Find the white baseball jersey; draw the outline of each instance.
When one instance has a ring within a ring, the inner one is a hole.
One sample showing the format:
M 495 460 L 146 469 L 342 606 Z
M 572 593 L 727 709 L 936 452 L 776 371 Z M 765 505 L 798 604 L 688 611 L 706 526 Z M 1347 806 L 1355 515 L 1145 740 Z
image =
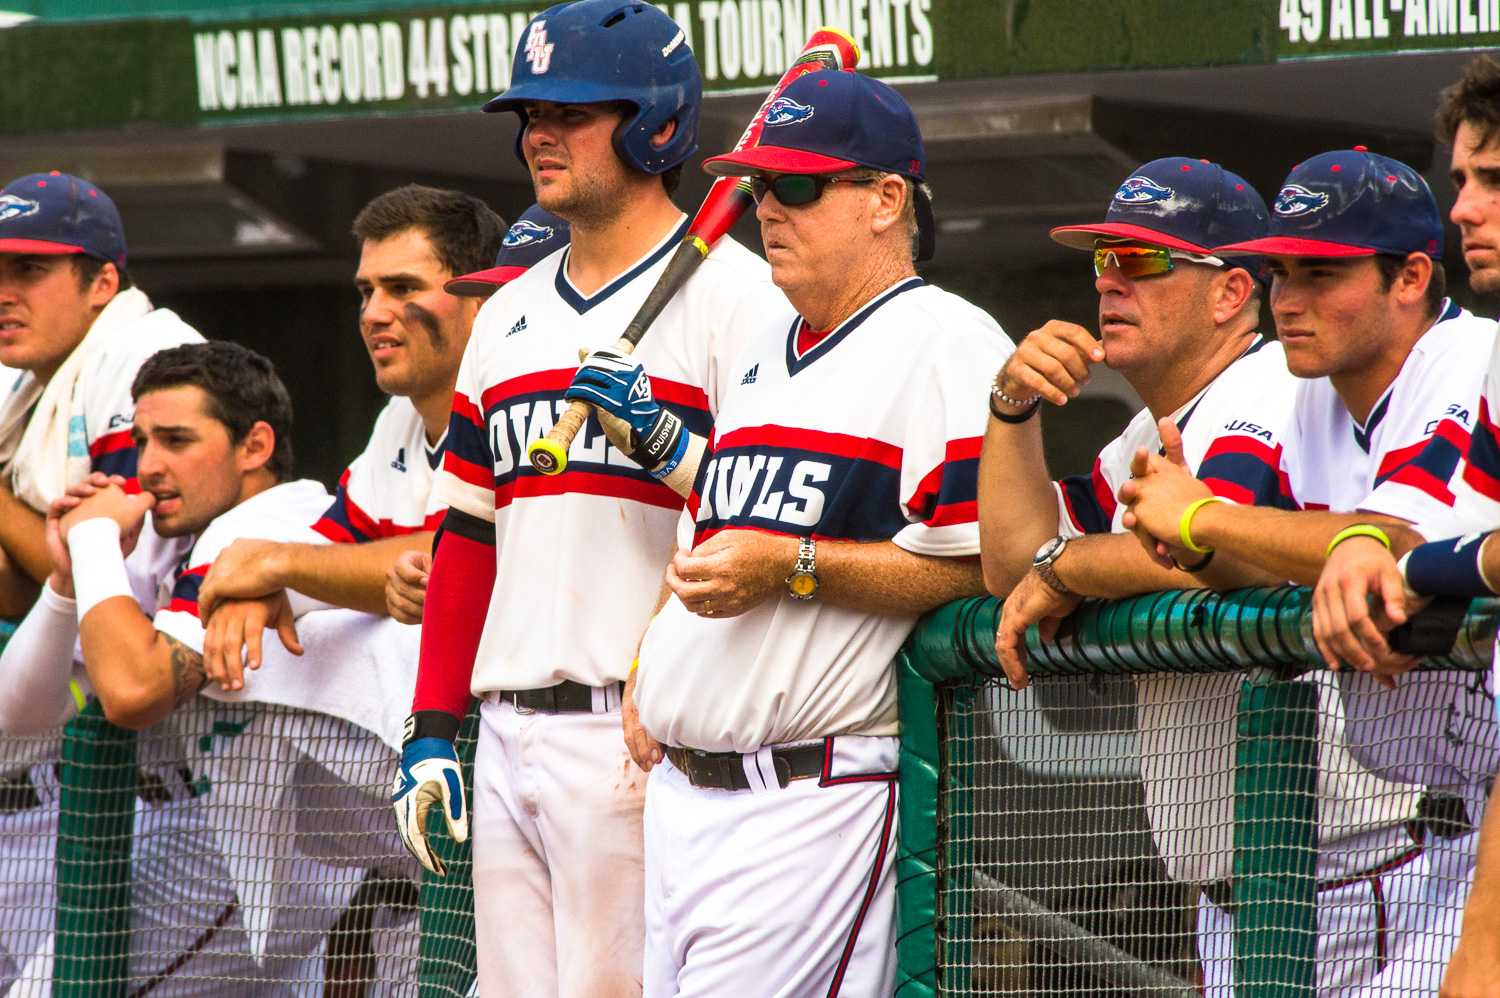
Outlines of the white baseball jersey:
M 196 540 L 189 555 L 163 583 L 165 597 L 154 617 L 155 628 L 201 655 L 205 633 L 198 609 L 198 595 L 204 579 L 218 554 L 235 540 L 249 538 L 294 543 L 325 543 L 325 539 L 311 528 L 328 505 L 329 495 L 322 484 L 311 479 L 277 484 L 249 498 L 214 519 Z
M 1299 389 L 1295 418 L 1282 452 L 1282 467 L 1289 494 L 1302 508 L 1377 512 L 1407 520 L 1428 531 L 1435 524 L 1456 524 L 1455 494 L 1449 483 L 1463 483 L 1459 459 L 1469 451 L 1487 365 L 1496 344 L 1496 325 L 1448 302 L 1439 319 L 1416 343 L 1395 379 L 1374 406 L 1362 426 L 1354 420 L 1327 378 L 1306 380 Z M 1434 709 L 1435 685 L 1453 686 L 1453 676 L 1404 676 L 1395 695 L 1376 688 L 1370 678 L 1347 672 L 1340 675 L 1349 722 L 1345 733 L 1357 759 L 1377 772 L 1405 782 L 1458 786 L 1476 766 L 1494 771 L 1495 735 L 1493 724 L 1475 724 L 1474 710 L 1456 703 L 1454 712 Z M 1483 484 L 1480 465 L 1468 475 Z
M 994 320 L 964 300 L 912 277 L 882 292 L 805 352 L 798 350 L 803 321 L 787 304 L 771 315 L 732 371 L 733 388 L 720 413 L 677 539 L 680 548 L 691 548 L 724 530 L 750 530 L 836 541 L 890 541 L 917 555 L 971 557 L 978 554 L 977 475 L 989 380 L 1014 348 Z M 883 615 L 812 601 L 796 601 L 783 593 L 732 619 L 706 619 L 690 613 L 674 595 L 650 626 L 642 645 L 636 695 L 643 725 L 666 744 L 712 751 L 753 752 L 765 745 L 847 734 L 892 735 L 898 732 L 892 659 L 916 621 L 916 613 Z
M 1424 520 L 1417 525 L 1429 539 L 1460 535 L 1469 531 L 1490 530 L 1500 527 L 1500 335 L 1496 335 L 1488 363 L 1469 444 L 1459 471 L 1448 484 L 1455 495 L 1454 520 L 1451 524 L 1432 524 Z
M 171 347 L 204 341 L 202 337 L 168 309 L 152 309 L 144 295 L 133 289 L 117 294 L 114 313 L 107 307 L 88 341 L 77 349 L 86 350 L 69 400 L 66 440 L 67 482 L 77 481 L 89 470 L 122 475 L 133 482 L 136 472 L 136 451 L 131 431 L 135 406 L 130 389 L 141 366 L 153 354 Z M 5 424 L 13 409 L 26 416 L 39 390 L 33 374 L 11 372 L 0 386 L 0 424 Z M 18 487 L 19 466 L 5 468 L 7 482 L 19 496 L 28 491 Z M 114 315 L 124 314 L 124 309 L 142 313 L 136 318 L 118 322 L 107 321 Z M 104 338 L 95 346 L 95 336 Z
M 1495 341 L 1495 322 L 1477 317 L 1447 301 L 1438 320 L 1413 347 L 1396 378 L 1372 408 L 1362 425 L 1352 417 L 1328 378 L 1305 379 L 1299 387 L 1294 419 L 1286 434 L 1280 463 L 1289 497 L 1300 509 L 1378 512 L 1415 523 L 1446 515 L 1455 501 L 1448 483 L 1467 448 L 1487 361 Z
M 432 495 L 433 475 L 442 463 L 447 434 L 434 445 L 429 445 L 421 416 L 407 397 L 393 396 L 378 416 L 367 446 L 341 476 L 333 503 L 323 514 L 314 529 L 333 542 L 364 542 L 438 528 L 444 508 Z
M 479 313 L 460 369 L 444 464 L 434 487 L 440 502 L 495 524 L 498 573 L 473 671 L 472 691 L 545 688 L 569 680 L 597 687 L 624 679 L 640 632 L 656 603 L 683 500 L 610 445 L 593 416 L 571 445 L 565 472 L 548 478 L 531 469 L 525 453 L 530 442 L 546 434 L 567 406 L 562 397 L 578 368 L 579 350 L 612 346 L 655 284 L 686 230 L 685 222 L 611 284 L 586 297 L 567 278 L 568 248 L 542 260 L 490 298 Z M 650 374 L 656 398 L 679 415 L 691 431 L 705 436 L 733 372 L 724 366 L 767 312 L 785 305 L 764 261 L 726 237 L 661 313 L 634 354 Z
M 159 993 L 182 998 L 220 994 L 223 979 L 307 980 L 319 972 L 321 961 L 313 953 L 339 908 L 323 896 L 319 906 L 302 906 L 264 950 L 267 963 L 252 957 L 242 897 L 237 892 L 209 815 L 213 802 L 200 756 L 186 750 L 178 712 L 139 739 L 137 750 L 139 793 L 133 829 L 132 933 L 129 974 L 137 983 L 162 975 Z M 33 765 L 26 777 L 39 796 L 36 806 L 0 817 L 0 862 L 16 879 L 0 897 L 0 965 L 31 986 L 50 980 L 52 946 L 51 917 L 56 904 L 53 849 L 58 829 L 58 786 L 54 766 Z M 146 529 L 125 565 L 132 592 L 144 613 L 157 609 L 178 565 L 192 548 L 193 538 L 164 538 Z M 76 647 L 71 668 L 81 691 L 92 691 Z M 267 983 L 266 994 L 293 994 L 295 989 Z
M 1211 882 L 1229 877 L 1232 871 L 1235 717 L 1242 672 L 1200 676 L 1163 674 L 1136 677 L 1142 782 L 1153 835 L 1171 877 L 1184 882 Z M 1259 340 L 1199 393 L 1170 416 L 1182 432 L 1187 465 L 1218 495 L 1245 504 L 1287 507 L 1278 473 L 1280 450 L 1302 382 L 1288 372 L 1280 343 Z M 1343 746 L 1337 693 L 1326 677 L 1310 676 L 1319 686 L 1321 728 L 1318 808 L 1320 835 L 1319 877 L 1351 875 L 1390 857 L 1381 837 L 1361 834 L 1396 825 L 1415 810 L 1415 794 L 1402 792 L 1361 769 Z M 1161 450 L 1156 418 L 1148 409 L 1140 411 L 1122 434 L 1102 450 L 1090 473 L 1057 482 L 1060 532 L 1065 536 L 1122 531 L 1125 507 L 1115 501 L 1137 447 Z

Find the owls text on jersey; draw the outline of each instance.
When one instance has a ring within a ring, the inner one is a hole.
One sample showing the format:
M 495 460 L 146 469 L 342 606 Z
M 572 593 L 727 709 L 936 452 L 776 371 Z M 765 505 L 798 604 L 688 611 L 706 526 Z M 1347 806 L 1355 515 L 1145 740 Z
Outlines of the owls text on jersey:
M 684 223 L 618 278 L 589 297 L 579 293 L 567 278 L 568 249 L 549 256 L 495 294 L 481 309 L 460 369 L 444 465 L 434 484 L 439 503 L 495 523 L 498 572 L 472 677 L 473 692 L 549 687 L 565 679 L 597 687 L 623 679 L 642 626 L 654 608 L 682 499 L 609 445 L 593 416 L 573 442 L 566 470 L 556 477 L 542 477 L 526 464 L 527 445 L 550 430 L 566 406 L 562 396 L 577 369 L 580 350 L 612 346 L 641 305 L 685 231 Z M 676 412 L 694 432 L 705 435 L 729 380 L 729 362 L 770 311 L 787 308 L 763 261 L 731 239 L 723 239 L 658 317 L 634 354 L 650 373 L 656 398 Z
M 1378 512 L 1415 523 L 1447 516 L 1455 501 L 1448 484 L 1467 448 L 1488 359 L 1495 341 L 1495 324 L 1446 301 L 1440 318 L 1415 344 L 1396 377 L 1371 410 L 1363 425 L 1355 422 L 1328 378 L 1309 379 L 1300 384 L 1294 419 L 1287 432 L 1281 462 L 1287 496 L 1301 508 Z
M 342 474 L 333 504 L 324 512 L 314 529 L 333 542 L 363 542 L 437 529 L 444 508 L 432 496 L 433 475 L 442 462 L 447 433 L 434 447 L 427 444 L 424 422 L 410 400 L 399 396 L 391 398 L 377 419 L 367 446 Z
M 912 277 L 886 290 L 805 352 L 797 350 L 801 319 L 786 305 L 761 330 L 730 374 L 732 385 L 679 529 L 678 545 L 685 550 L 723 530 L 747 530 L 841 541 L 889 541 L 920 555 L 970 557 L 978 554 L 977 495 L 978 457 L 988 415 L 975 401 L 1014 347 L 991 317 L 955 296 Z M 892 735 L 897 729 L 891 662 L 915 615 L 881 615 L 780 595 L 732 619 L 703 619 L 671 597 L 648 631 L 642 647 L 636 697 L 644 725 L 665 743 L 712 751 L 753 752 L 765 745 L 843 734 Z
M 1184 883 L 1222 880 L 1232 874 L 1232 811 L 1235 738 L 1234 714 L 1242 674 L 1141 676 L 1136 679 L 1142 781 L 1152 833 L 1171 877 Z M 1182 433 L 1186 463 L 1216 494 L 1244 504 L 1285 505 L 1277 471 L 1282 436 L 1292 417 L 1299 380 L 1288 372 L 1280 343 L 1258 340 L 1195 397 L 1171 415 Z M 1344 748 L 1338 699 L 1330 683 L 1320 683 L 1319 829 L 1325 847 L 1319 858 L 1318 875 L 1325 879 L 1356 873 L 1388 858 L 1383 839 L 1360 834 L 1395 826 L 1415 804 L 1415 797 L 1365 773 Z M 1138 447 L 1161 450 L 1155 416 L 1142 409 L 1122 434 L 1102 450 L 1091 473 L 1056 482 L 1060 533 L 1072 537 L 1088 533 L 1123 532 L 1123 508 L 1115 499 Z M 1183 731 L 1192 731 L 1195 752 L 1181 752 Z M 1350 839 L 1376 849 L 1347 848 Z
M 214 560 L 223 549 L 237 539 L 252 538 L 282 542 L 326 543 L 310 526 L 327 507 L 329 496 L 322 484 L 310 479 L 278 484 L 245 500 L 213 520 L 195 542 L 191 551 L 164 583 L 164 593 L 154 619 L 156 629 L 201 654 L 205 635 L 198 608 L 198 595 L 204 579 Z

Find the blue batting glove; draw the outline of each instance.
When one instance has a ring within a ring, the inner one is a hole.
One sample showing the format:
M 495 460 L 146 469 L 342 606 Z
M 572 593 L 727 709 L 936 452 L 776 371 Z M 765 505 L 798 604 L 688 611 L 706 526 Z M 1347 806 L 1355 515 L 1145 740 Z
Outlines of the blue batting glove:
M 468 812 L 461 767 L 452 740 L 436 736 L 416 737 L 417 718 L 415 714 L 406 721 L 406 738 L 391 798 L 395 812 L 398 832 L 404 846 L 424 867 L 436 875 L 443 876 L 446 871 L 445 865 L 432 849 L 427 837 L 427 817 L 432 804 L 440 802 L 449 834 L 457 843 L 466 841 L 468 834 Z
M 686 430 L 680 419 L 672 412 L 663 408 L 654 398 L 650 379 L 640 364 L 632 364 L 626 356 L 612 350 L 596 350 L 585 357 L 564 397 L 593 405 L 612 440 L 633 460 L 648 470 L 656 469 L 680 450 Z

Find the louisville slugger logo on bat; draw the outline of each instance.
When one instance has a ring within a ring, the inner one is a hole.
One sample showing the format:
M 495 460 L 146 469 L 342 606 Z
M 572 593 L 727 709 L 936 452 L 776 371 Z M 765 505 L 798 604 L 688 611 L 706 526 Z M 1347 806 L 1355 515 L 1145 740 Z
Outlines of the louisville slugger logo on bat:
M 742 178 L 722 177 L 714 182 L 662 275 L 612 349 L 627 354 L 633 350 L 652 323 L 717 243 L 752 204 L 748 183 Z M 754 143 L 768 123 L 768 118 L 788 84 L 806 73 L 825 69 L 854 71 L 860 57 L 859 49 L 847 34 L 826 26 L 813 33 L 796 60 L 769 93 L 734 148 L 738 150 Z M 568 448 L 587 419 L 591 407 L 582 402 L 573 402 L 550 433 L 530 444 L 527 454 L 532 467 L 543 475 L 557 475 L 566 469 Z

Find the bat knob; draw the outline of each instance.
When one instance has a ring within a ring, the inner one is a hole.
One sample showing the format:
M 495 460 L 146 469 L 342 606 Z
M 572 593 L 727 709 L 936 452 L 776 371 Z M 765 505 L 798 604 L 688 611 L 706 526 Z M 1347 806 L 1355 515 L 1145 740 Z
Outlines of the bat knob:
M 542 475 L 551 476 L 559 474 L 565 470 L 567 463 L 567 454 L 566 449 L 547 437 L 542 437 L 532 442 L 528 448 L 527 455 L 531 466 Z

